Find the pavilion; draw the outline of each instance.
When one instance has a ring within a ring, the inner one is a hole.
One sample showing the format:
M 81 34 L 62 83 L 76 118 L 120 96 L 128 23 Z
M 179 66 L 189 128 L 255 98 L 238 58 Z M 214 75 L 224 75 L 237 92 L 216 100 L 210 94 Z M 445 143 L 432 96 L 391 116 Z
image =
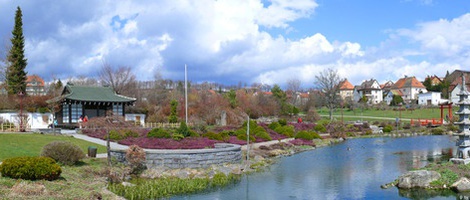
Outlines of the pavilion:
M 60 109 L 55 114 L 58 124 L 65 126 L 76 126 L 81 115 L 86 116 L 90 119 L 96 117 L 106 116 L 108 114 L 124 116 L 126 107 L 134 104 L 137 99 L 117 94 L 112 87 L 82 86 L 78 86 L 68 83 L 64 88 L 61 95 L 49 101 L 50 102 L 56 102 L 60 104 Z

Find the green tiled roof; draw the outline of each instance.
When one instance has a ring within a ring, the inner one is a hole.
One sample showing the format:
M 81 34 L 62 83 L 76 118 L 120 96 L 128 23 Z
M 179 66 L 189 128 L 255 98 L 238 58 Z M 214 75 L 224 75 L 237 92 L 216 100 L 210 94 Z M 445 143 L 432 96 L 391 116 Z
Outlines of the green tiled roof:
M 78 101 L 91 102 L 105 102 L 128 103 L 132 103 L 137 99 L 128 97 L 121 95 L 116 94 L 114 90 L 110 87 L 104 87 L 82 86 L 76 86 L 68 84 L 65 87 L 62 94 L 63 99 L 68 100 Z

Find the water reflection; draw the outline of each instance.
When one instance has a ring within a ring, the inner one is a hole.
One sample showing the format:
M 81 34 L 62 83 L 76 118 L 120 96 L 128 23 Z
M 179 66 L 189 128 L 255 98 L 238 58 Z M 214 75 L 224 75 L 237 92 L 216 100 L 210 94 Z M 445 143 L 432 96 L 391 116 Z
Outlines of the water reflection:
M 415 168 L 420 168 L 431 162 L 446 160 L 455 152 L 455 144 L 450 136 L 421 136 L 406 138 L 377 138 L 353 139 L 337 145 L 321 148 L 287 157 L 281 158 L 265 172 L 251 174 L 245 177 L 235 186 L 216 191 L 196 195 L 176 197 L 173 199 L 402 199 L 419 197 L 421 192 L 414 194 L 413 191 L 399 191 L 395 188 L 383 190 L 380 185 L 391 182 L 403 173 Z M 454 199 L 457 197 L 440 194 L 436 195 L 445 199 Z M 434 195 L 425 195 L 426 199 Z

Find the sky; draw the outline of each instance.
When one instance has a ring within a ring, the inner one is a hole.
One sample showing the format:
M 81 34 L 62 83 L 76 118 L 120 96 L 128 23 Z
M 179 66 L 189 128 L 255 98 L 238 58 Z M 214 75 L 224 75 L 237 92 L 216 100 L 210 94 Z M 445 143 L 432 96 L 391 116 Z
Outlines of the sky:
M 54 1 L 49 0 L 0 0 L 0 41 L 3 48 L 8 44 L 14 24 L 14 15 L 18 5 L 22 10 L 28 75 L 37 74 L 47 81 L 82 76 L 97 78 L 101 68 L 105 62 L 115 68 L 131 67 L 138 80 L 153 80 L 158 75 L 165 79 L 184 80 L 184 65 L 188 67 L 188 80 L 195 82 L 214 82 L 230 85 L 260 83 L 285 87 L 290 80 L 299 80 L 304 88 L 314 87 L 315 77 L 328 68 L 336 70 L 341 78 L 346 78 L 354 85 L 360 85 L 363 80 L 376 79 L 380 84 L 390 80 L 394 82 L 405 76 L 414 76 L 422 82 L 427 75 L 444 76 L 447 71 L 451 72 L 457 69 L 470 71 L 470 1 L 466 0 L 271 0 L 144 0 L 137 1 L 89 0 Z

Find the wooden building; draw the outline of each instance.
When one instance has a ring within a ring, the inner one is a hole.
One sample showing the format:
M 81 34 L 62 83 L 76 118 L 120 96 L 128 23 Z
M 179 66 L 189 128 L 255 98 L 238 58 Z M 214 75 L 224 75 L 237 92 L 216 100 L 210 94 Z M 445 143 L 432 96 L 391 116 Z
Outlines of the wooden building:
M 124 116 L 126 106 L 133 105 L 136 100 L 137 99 L 117 94 L 111 87 L 81 86 L 75 86 L 72 84 L 67 84 L 64 89 L 60 97 L 57 97 L 49 102 L 56 102 L 60 104 L 60 108 L 58 112 L 56 112 L 56 117 L 58 124 L 69 125 L 77 124 L 77 123 L 81 115 L 86 116 L 90 119 L 96 117 L 106 116 L 106 114 L 119 115 Z

